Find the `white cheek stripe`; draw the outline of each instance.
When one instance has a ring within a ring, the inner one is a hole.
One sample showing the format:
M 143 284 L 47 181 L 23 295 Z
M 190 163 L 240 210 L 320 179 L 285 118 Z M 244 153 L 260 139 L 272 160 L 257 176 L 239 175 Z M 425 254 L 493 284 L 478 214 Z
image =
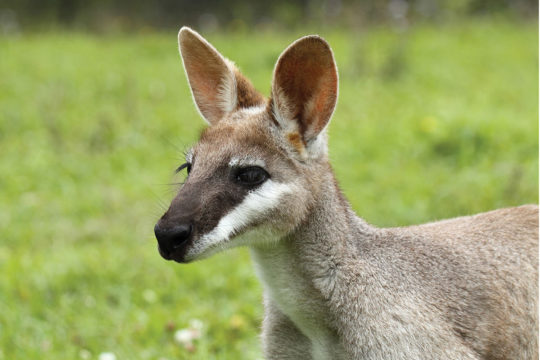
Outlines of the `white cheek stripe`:
M 290 184 L 274 182 L 268 179 L 261 187 L 254 191 L 249 193 L 239 205 L 233 209 L 222 218 L 214 229 L 197 240 L 192 248 L 187 251 L 186 258 L 192 259 L 200 255 L 207 250 L 213 248 L 226 242 L 235 234 L 249 224 L 255 219 L 270 210 L 278 206 L 283 196 L 293 192 L 293 188 Z

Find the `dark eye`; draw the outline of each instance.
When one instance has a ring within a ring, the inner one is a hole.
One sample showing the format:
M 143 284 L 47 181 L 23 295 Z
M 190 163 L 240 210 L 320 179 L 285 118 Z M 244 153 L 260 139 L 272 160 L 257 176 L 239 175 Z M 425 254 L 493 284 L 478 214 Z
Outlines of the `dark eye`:
M 175 172 L 178 173 L 184 169 L 187 169 L 187 173 L 189 174 L 191 170 L 191 163 L 187 163 L 187 162 L 183 164 L 176 169 Z
M 242 168 L 238 169 L 235 175 L 235 180 L 239 183 L 246 185 L 253 186 L 261 184 L 269 178 L 269 174 L 263 169 L 254 165 L 253 167 Z

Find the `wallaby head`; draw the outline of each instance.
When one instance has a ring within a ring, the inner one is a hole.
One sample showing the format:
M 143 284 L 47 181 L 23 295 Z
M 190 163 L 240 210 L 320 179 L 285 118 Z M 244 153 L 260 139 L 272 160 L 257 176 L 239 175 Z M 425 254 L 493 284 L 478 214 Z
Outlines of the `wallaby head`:
M 307 216 L 318 194 L 323 190 L 320 178 L 331 174 L 327 160 L 326 129 L 336 104 L 338 88 L 338 75 L 332 51 L 326 41 L 317 36 L 304 37 L 291 44 L 280 56 L 275 66 L 270 99 L 263 97 L 244 76 L 207 41 L 191 29 L 184 27 L 179 31 L 179 47 L 185 70 L 196 106 L 210 126 L 204 130 L 198 143 L 187 152 L 186 162 L 179 170 L 187 169 L 188 177 L 169 207 L 154 228 L 162 257 L 180 262 L 187 262 L 205 257 L 222 249 L 242 245 L 274 241 L 293 231 Z

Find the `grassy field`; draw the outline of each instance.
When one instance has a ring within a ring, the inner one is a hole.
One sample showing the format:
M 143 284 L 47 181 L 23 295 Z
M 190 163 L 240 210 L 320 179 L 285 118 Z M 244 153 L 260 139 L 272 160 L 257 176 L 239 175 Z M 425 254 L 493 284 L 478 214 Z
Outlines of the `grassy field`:
M 182 162 L 182 151 L 195 141 L 204 125 L 192 104 L 177 50 L 175 32 L 157 34 L 118 35 L 101 37 L 74 33 L 47 33 L 0 38 L 0 331 L 0 359 L 95 359 L 109 351 L 119 359 L 252 359 L 261 358 L 258 335 L 262 315 L 261 288 L 253 274 L 246 249 L 235 250 L 186 267 L 160 259 L 151 229 L 177 189 L 173 170 Z M 405 225 L 488 210 L 499 207 L 538 202 L 538 24 L 488 20 L 439 26 L 417 25 L 402 33 L 386 29 L 372 29 L 354 33 L 335 30 L 322 33 L 334 48 L 340 72 L 340 100 L 330 128 L 330 153 L 338 179 L 359 215 L 377 226 Z M 302 33 L 204 34 L 237 64 L 262 92 L 268 95 L 273 64 L 281 51 Z M 174 340 L 175 331 L 188 327 L 193 318 L 202 321 L 202 336 L 189 349 Z

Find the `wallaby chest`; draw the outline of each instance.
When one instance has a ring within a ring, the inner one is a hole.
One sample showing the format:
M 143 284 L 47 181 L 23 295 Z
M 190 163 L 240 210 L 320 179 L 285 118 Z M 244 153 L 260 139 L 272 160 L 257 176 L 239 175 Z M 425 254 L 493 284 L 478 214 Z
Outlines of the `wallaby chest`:
M 285 244 L 279 244 L 274 247 L 256 248 L 251 251 L 257 274 L 263 283 L 267 294 L 282 313 L 286 315 L 303 334 L 311 341 L 312 349 L 312 356 L 313 360 L 341 359 L 343 352 L 337 335 L 330 327 L 325 304 L 320 295 L 300 268 L 298 259 L 291 253 L 291 249 Z

